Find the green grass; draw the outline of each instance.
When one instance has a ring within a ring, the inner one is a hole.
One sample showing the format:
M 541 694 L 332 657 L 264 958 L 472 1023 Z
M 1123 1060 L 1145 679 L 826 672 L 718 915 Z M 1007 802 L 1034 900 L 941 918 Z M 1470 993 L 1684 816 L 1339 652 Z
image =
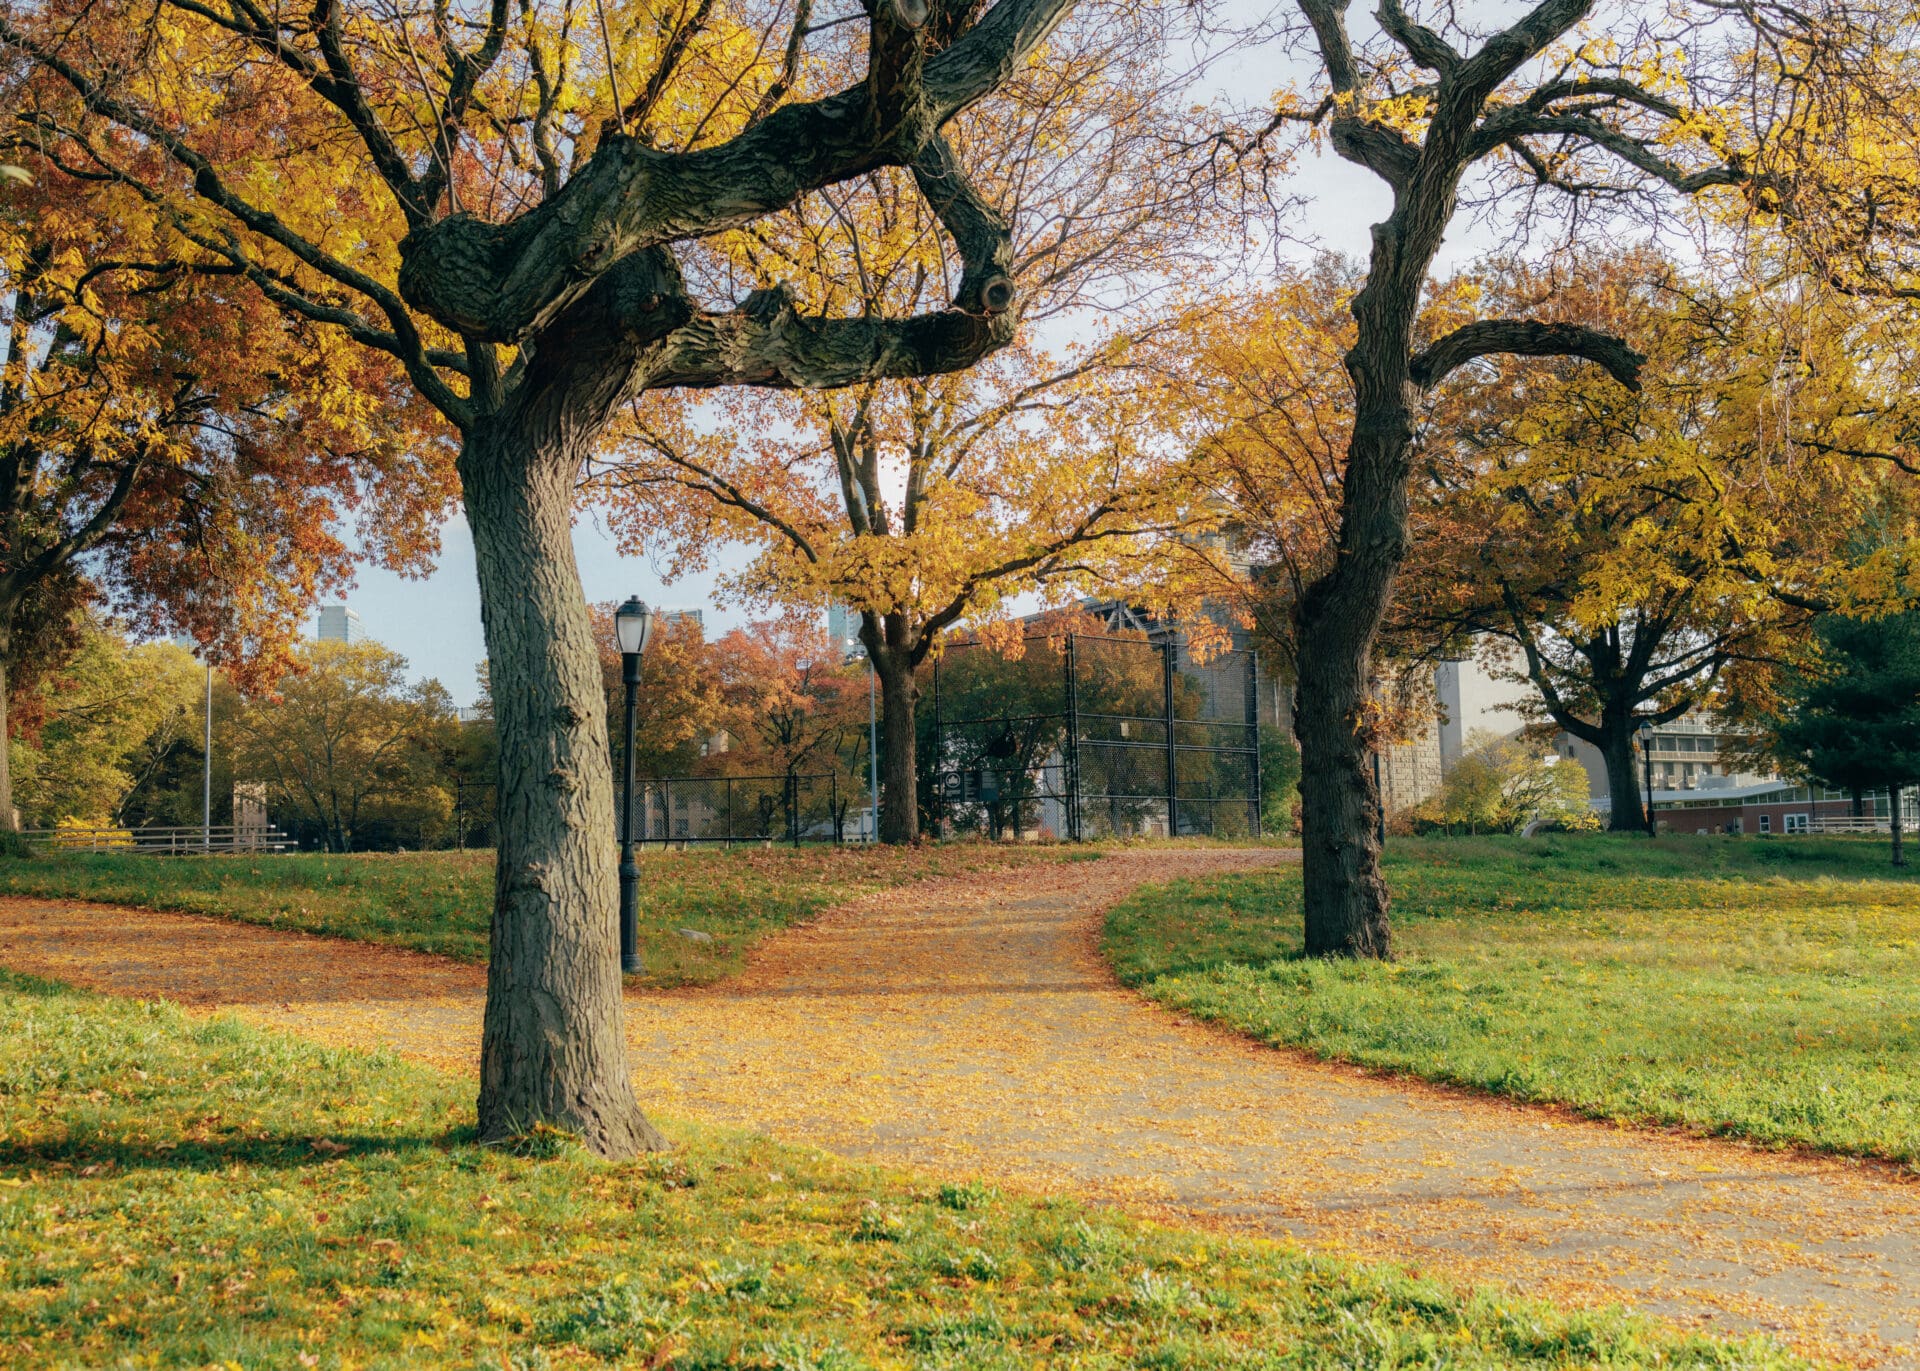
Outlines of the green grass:
M 1072 1367 L 1787 1367 L 1801 1364 L 1763 1342 L 1728 1344 L 1680 1336 L 1611 1312 L 1565 1312 L 1252 1240 L 1163 1229 L 1067 1202 L 914 1179 L 737 1133 L 670 1127 L 679 1150 L 633 1163 L 600 1164 L 553 1135 L 512 1153 L 472 1142 L 470 1086 L 400 1062 L 0 974 L 0 1348 L 7 1366 L 530 1367 L 614 1364 L 672 1368 Z
M 478 962 L 486 959 L 494 880 L 492 852 L 178 857 L 60 854 L 0 862 L 0 893 L 90 900 L 208 915 L 404 947 Z M 701 849 L 643 854 L 640 893 L 641 952 L 648 970 L 637 982 L 654 985 L 705 983 L 733 974 L 755 940 L 855 895 L 928 877 L 1086 855 L 1073 849 L 953 844 L 906 848 L 838 847 Z M 685 937 L 683 928 L 710 935 L 711 941 Z
M 1282 1045 L 1625 1121 L 1674 1125 L 1703 1133 L 1920 1163 L 1920 886 L 1887 868 L 1885 842 L 1839 839 L 1760 840 L 1566 835 L 1539 839 L 1390 840 L 1387 856 L 1397 963 L 1343 963 L 1302 960 L 1298 868 L 1142 890 L 1110 915 L 1104 945 L 1121 978 L 1158 1000 Z

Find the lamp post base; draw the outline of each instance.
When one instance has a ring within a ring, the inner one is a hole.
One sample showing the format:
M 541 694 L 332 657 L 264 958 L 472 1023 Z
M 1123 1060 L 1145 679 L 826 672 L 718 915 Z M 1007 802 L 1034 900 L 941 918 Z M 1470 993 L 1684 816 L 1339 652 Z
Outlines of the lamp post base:
M 644 973 L 644 965 L 642 960 L 638 955 L 622 956 L 621 963 L 622 973 L 627 976 Z

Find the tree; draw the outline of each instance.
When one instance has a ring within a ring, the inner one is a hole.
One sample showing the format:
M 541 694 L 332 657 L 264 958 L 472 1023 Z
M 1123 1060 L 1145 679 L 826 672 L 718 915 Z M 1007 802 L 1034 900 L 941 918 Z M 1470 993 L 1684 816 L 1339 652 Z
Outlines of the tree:
M 1773 754 L 1795 773 L 1819 783 L 1856 792 L 1884 786 L 1889 794 L 1893 866 L 1904 865 L 1900 805 L 1904 788 L 1920 781 L 1920 612 L 1909 612 L 1871 620 L 1823 614 L 1816 625 L 1814 650 L 1786 677 L 1778 710 L 1766 721 Z
M 1499 738 L 1480 732 L 1468 739 L 1469 746 L 1445 778 L 1439 793 L 1415 808 L 1412 817 L 1416 825 L 1446 829 L 1466 828 L 1469 832 L 1514 833 L 1536 820 L 1559 826 L 1578 827 L 1593 823 L 1585 769 L 1541 752 L 1521 738 Z
M 856 691 L 855 677 L 838 658 L 835 644 L 814 625 L 789 619 L 757 622 L 727 634 L 715 644 L 715 654 L 721 671 L 730 732 L 745 743 L 746 764 L 792 778 L 811 767 L 835 765 L 840 744 L 858 721 L 865 724 L 864 691 Z
M 100 827 L 119 823 L 125 803 L 184 722 L 198 718 L 202 674 L 189 653 L 168 643 L 130 644 L 120 629 L 95 611 L 83 616 L 78 647 L 69 661 L 47 674 L 38 687 L 34 728 L 16 734 L 9 741 L 20 806 L 28 827 L 50 826 L 69 819 Z
M 1121 578 L 1142 537 L 1183 526 L 1172 448 L 1155 442 L 1158 425 L 1139 383 L 1136 348 L 1167 323 L 1150 298 L 1200 270 L 1197 182 L 1168 166 L 1181 135 L 1180 74 L 1164 67 L 1170 15 L 1162 6 L 1086 3 L 1005 93 L 957 122 L 952 138 L 984 195 L 999 206 L 1011 233 L 1003 263 L 1020 338 L 967 373 L 877 381 L 836 392 L 751 398 L 718 415 L 652 402 L 635 413 L 630 442 L 594 484 L 614 498 L 615 524 L 637 548 L 670 547 L 679 571 L 698 567 L 721 537 L 740 539 L 760 555 L 729 587 L 743 598 L 808 613 L 830 598 L 860 611 L 859 638 L 879 681 L 884 773 L 880 837 L 896 844 L 917 838 L 916 681 L 946 630 L 966 616 L 991 618 L 1004 601 L 1032 588 Z M 910 194 L 899 172 L 881 168 L 818 204 L 805 201 L 732 243 L 743 269 L 779 269 L 811 308 L 869 317 L 919 308 L 944 279 L 946 250 L 936 207 Z M 1073 329 L 1087 339 L 1078 348 L 1042 347 L 1035 335 Z
M 322 642 L 308 643 L 275 697 L 247 704 L 236 721 L 235 774 L 239 780 L 266 782 L 270 806 L 289 810 L 324 832 L 329 851 L 352 852 L 361 833 L 379 823 L 422 834 L 443 827 L 453 808 L 436 760 L 450 746 L 457 723 L 447 694 L 437 682 L 408 684 L 405 659 L 379 644 Z
M 1353 341 L 1343 361 L 1352 393 L 1331 563 L 1307 584 L 1297 603 L 1305 946 L 1310 955 L 1391 956 L 1388 904 L 1375 835 L 1380 803 L 1368 764 L 1373 651 L 1409 541 L 1409 488 L 1421 398 L 1463 366 L 1501 354 L 1577 357 L 1599 366 L 1629 389 L 1639 383 L 1641 357 L 1617 338 L 1584 325 L 1519 317 L 1475 317 L 1432 337 L 1417 327 L 1430 270 L 1472 171 L 1491 211 L 1503 191 L 1519 194 L 1522 225 L 1555 195 L 1575 218 L 1592 207 L 1643 200 L 1658 189 L 1692 196 L 1730 187 L 1729 212 L 1766 189 L 1778 121 L 1803 114 L 1791 100 L 1769 106 L 1766 95 L 1821 76 L 1819 61 L 1854 35 L 1835 18 L 1772 7 L 1683 5 L 1650 18 L 1642 7 L 1615 6 L 1612 22 L 1594 23 L 1594 0 L 1542 0 L 1505 26 L 1477 35 L 1448 7 L 1431 26 L 1396 0 L 1382 0 L 1378 34 L 1355 41 L 1342 0 L 1299 0 L 1296 34 L 1319 68 L 1315 88 L 1281 103 L 1266 122 L 1267 133 L 1303 124 L 1392 191 L 1392 209 L 1374 227 L 1364 282 L 1352 297 Z M 1768 41 L 1752 42 L 1756 20 Z
M 129 208 L 164 222 L 182 259 L 247 280 L 280 309 L 393 360 L 457 435 L 462 505 L 474 536 L 500 753 L 498 879 L 481 1053 L 479 1135 L 496 1140 L 551 1123 L 606 1157 L 665 1146 L 632 1092 L 615 958 L 613 797 L 596 649 L 569 538 L 577 475 L 615 416 L 646 390 L 732 386 L 819 389 L 959 370 L 1009 341 L 1014 324 L 1008 224 L 976 188 L 944 127 L 1018 74 L 1063 18 L 1071 0 L 999 0 L 983 12 L 954 0 L 882 0 L 856 24 L 815 24 L 811 3 L 656 9 L 640 0 L 596 6 L 594 25 L 567 0 L 496 1 L 475 10 L 334 0 L 295 13 L 235 0 L 73 6 L 63 2 L 0 15 L 0 48 L 35 72 L 29 110 L 59 163 L 107 181 Z M 912 315 L 807 315 L 778 284 L 708 271 L 712 240 L 881 167 L 904 168 L 952 244 L 952 264 Z
M 32 697 L 36 675 L 56 668 L 77 643 L 68 632 L 84 602 L 98 598 L 145 625 L 191 632 L 243 679 L 262 684 L 276 674 L 318 593 L 345 580 L 353 555 L 340 527 L 356 508 L 371 518 L 361 540 L 363 553 L 398 568 L 417 566 L 431 553 L 450 478 L 446 452 L 422 441 L 420 407 L 394 395 L 380 369 L 282 317 L 253 290 L 227 277 L 198 274 L 173 258 L 169 234 L 148 215 L 123 215 L 95 179 L 53 171 L 0 199 L 0 538 L 0 823 L 12 822 L 7 706 Z M 0 145 L 45 163 L 39 132 L 29 121 L 0 133 Z M 13 103 L 31 103 L 29 84 L 17 68 L 0 70 L 0 91 Z
M 717 645 L 706 642 L 701 624 L 689 617 L 657 616 L 652 638 L 642 662 L 642 681 L 636 701 L 636 768 L 640 775 L 686 774 L 699 768 L 705 742 L 725 728 L 729 718 L 723 692 L 721 656 Z M 613 618 L 616 602 L 604 602 L 591 607 L 592 631 L 598 651 L 608 725 L 617 760 L 624 733 L 625 689 Z
M 1547 317 L 1582 317 L 1632 341 L 1647 357 L 1642 388 L 1628 392 L 1581 368 L 1548 360 L 1463 379 L 1428 414 L 1413 520 L 1427 533 L 1409 561 L 1389 623 L 1402 638 L 1457 646 L 1478 639 L 1494 665 L 1534 684 L 1546 719 L 1602 752 L 1612 792 L 1611 828 L 1644 828 L 1634 762 L 1634 733 L 1641 723 L 1665 724 L 1719 696 L 1767 694 L 1767 675 L 1805 640 L 1815 606 L 1878 602 L 1895 586 L 1896 557 L 1857 554 L 1858 531 L 1873 523 L 1891 552 L 1920 532 L 1894 466 L 1860 461 L 1869 450 L 1897 458 L 1905 449 L 1906 338 L 1883 308 L 1832 297 L 1814 282 L 1762 292 L 1681 272 L 1649 252 L 1631 252 L 1544 272 L 1500 262 L 1454 283 L 1453 290 L 1506 310 L 1518 299 L 1544 300 Z

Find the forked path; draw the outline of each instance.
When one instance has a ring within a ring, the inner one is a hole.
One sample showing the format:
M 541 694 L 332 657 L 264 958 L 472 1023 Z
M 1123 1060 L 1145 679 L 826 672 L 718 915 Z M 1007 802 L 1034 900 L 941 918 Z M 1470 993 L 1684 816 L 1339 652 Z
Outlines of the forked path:
M 1563 1300 L 1623 1302 L 1704 1329 L 1768 1328 L 1808 1350 L 1892 1366 L 1920 1363 L 1920 1188 L 1883 1168 L 1613 1128 L 1318 1063 L 1192 1023 L 1118 988 L 1095 951 L 1100 914 L 1137 883 L 1271 862 L 1277 854 L 1172 849 L 936 881 L 862 899 L 761 945 L 743 977 L 709 989 L 629 997 L 629 1020 L 642 1096 L 665 1113 L 741 1125 L 859 1156 L 1045 1190 L 1065 1190 L 1163 1216 L 1225 1223 Z M 479 971 L 437 959 L 205 920 L 32 900 L 0 900 L 0 964 L 120 991 L 231 1006 L 254 1019 L 341 1042 L 379 1043 L 467 1072 L 477 1054 Z M 112 964 L 99 961 L 101 918 L 118 919 Z

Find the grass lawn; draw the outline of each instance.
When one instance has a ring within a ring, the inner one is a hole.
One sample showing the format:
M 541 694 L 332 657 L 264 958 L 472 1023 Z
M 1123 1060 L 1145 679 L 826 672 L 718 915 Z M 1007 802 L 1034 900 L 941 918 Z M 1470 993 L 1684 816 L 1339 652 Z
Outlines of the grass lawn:
M 916 1180 L 744 1135 L 670 1127 L 679 1151 L 629 1164 L 597 1163 L 555 1137 L 514 1154 L 473 1144 L 469 1085 L 406 1064 L 0 973 L 0 1358 L 9 1366 L 381 1367 L 720 1366 L 825 1371 L 861 1367 L 1385 1367 L 1625 1366 L 1773 1368 L 1801 1364 L 1765 1344 L 1689 1340 L 1610 1313 L 1567 1313 L 1245 1239 L 1161 1229 L 1069 1203 Z
M 73 898 L 195 913 L 394 945 L 474 961 L 486 960 L 495 865 L 491 851 L 397 854 L 170 857 L 74 854 L 0 860 L 0 894 Z M 736 972 L 755 940 L 853 896 L 933 876 L 1093 854 L 1072 849 L 952 844 L 905 849 L 873 847 L 735 848 L 643 853 L 639 901 L 641 950 L 648 972 L 636 982 L 660 986 L 710 982 Z M 710 941 L 687 938 L 682 928 L 712 935 Z
M 1386 965 L 1302 960 L 1298 868 L 1141 891 L 1109 916 L 1104 945 L 1121 978 L 1154 998 L 1278 1044 L 1535 1101 L 1556 1101 L 1597 1116 L 1920 1163 L 1920 885 L 1888 867 L 1885 840 L 1568 837 L 1391 840 L 1386 851 L 1398 962 Z

